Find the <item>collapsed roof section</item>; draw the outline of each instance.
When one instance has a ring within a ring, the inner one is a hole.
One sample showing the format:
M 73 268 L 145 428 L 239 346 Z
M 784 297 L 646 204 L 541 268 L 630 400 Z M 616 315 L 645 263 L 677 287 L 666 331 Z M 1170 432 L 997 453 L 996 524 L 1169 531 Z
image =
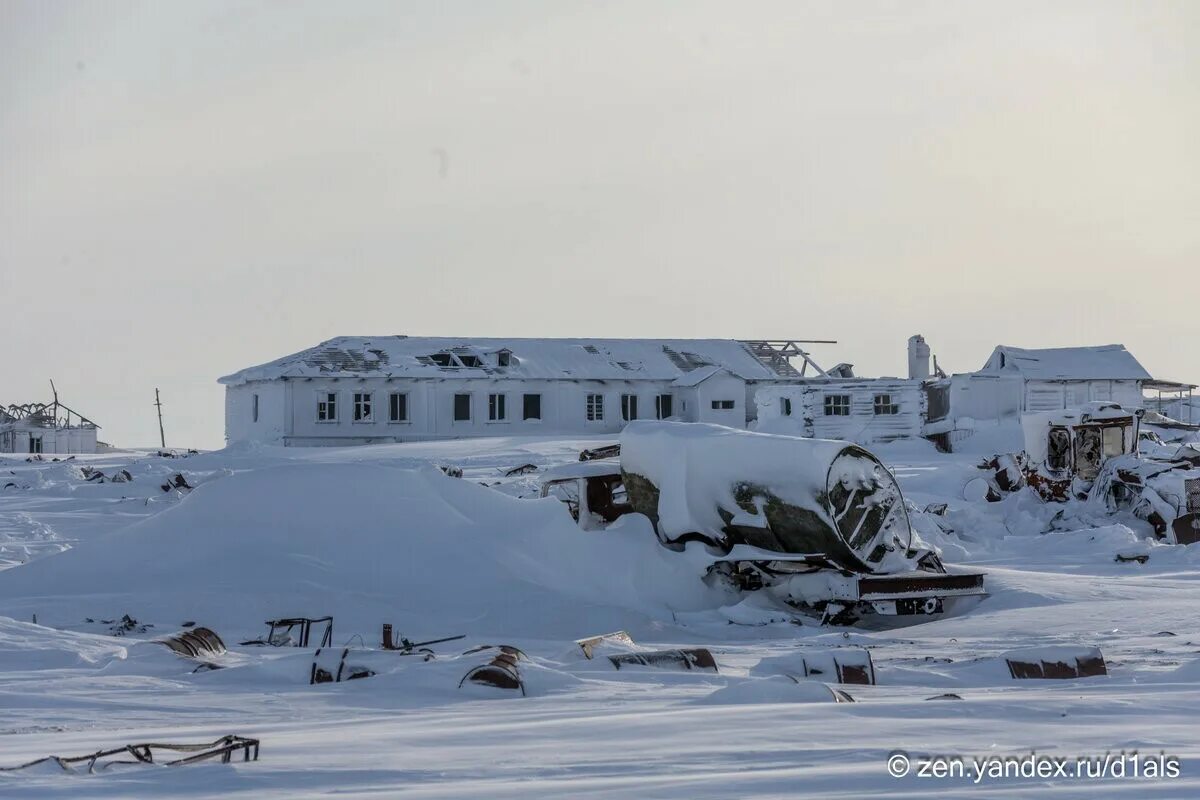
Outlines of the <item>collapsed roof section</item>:
M 50 403 L 15 404 L 0 408 L 0 430 L 18 427 L 56 429 L 87 428 L 98 429 L 100 426 L 60 402 L 55 401 Z
M 284 378 L 347 377 L 445 378 L 494 378 L 569 380 L 675 380 L 694 371 L 715 367 L 748 381 L 799 378 L 801 373 L 791 366 L 787 357 L 798 355 L 812 363 L 793 341 L 785 353 L 766 353 L 759 342 L 719 339 L 512 339 L 386 336 L 382 337 L 338 337 L 304 351 L 220 378 L 221 385 L 233 385 Z

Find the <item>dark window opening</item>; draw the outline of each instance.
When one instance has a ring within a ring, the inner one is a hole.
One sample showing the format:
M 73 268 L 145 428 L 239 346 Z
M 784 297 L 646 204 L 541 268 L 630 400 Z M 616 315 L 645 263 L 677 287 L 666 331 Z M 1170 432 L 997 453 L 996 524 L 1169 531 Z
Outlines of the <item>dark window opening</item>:
M 354 393 L 353 398 L 353 419 L 357 422 L 371 421 L 373 417 L 373 405 L 371 393 Z
M 791 399 L 786 397 L 781 399 L 781 414 L 784 416 L 792 416 L 792 403 Z
M 539 420 L 542 418 L 541 409 L 541 400 L 542 398 L 540 394 L 525 394 L 523 397 L 523 420 Z
M 498 393 L 488 395 L 489 421 L 507 421 L 506 402 L 506 395 Z
M 878 394 L 874 396 L 874 415 L 894 415 L 899 413 L 899 407 L 898 403 L 894 403 L 890 394 Z
M 827 416 L 850 416 L 850 395 L 826 395 L 824 398 L 824 414 Z
M 588 394 L 586 397 L 585 411 L 587 421 L 602 421 L 604 418 L 604 400 L 603 395 L 597 394 Z
M 448 353 L 436 353 L 429 356 L 428 357 L 430 361 L 439 366 L 444 367 L 449 367 L 454 366 L 452 356 Z
M 405 393 L 392 393 L 389 398 L 389 422 L 408 422 L 408 395 Z
M 258 422 L 259 418 L 259 395 L 255 393 L 252 397 L 252 422 Z
M 622 418 L 625 422 L 638 419 L 638 396 L 624 393 L 621 397 L 621 408 Z
M 337 417 L 337 405 L 336 401 L 337 395 L 333 392 L 321 394 L 317 404 L 317 421 L 336 421 Z
M 454 421 L 458 422 L 471 420 L 471 394 L 454 394 Z
M 673 416 L 673 396 L 670 394 L 661 394 L 656 397 L 655 403 L 656 409 L 656 418 L 661 420 Z
M 511 353 L 505 349 L 497 353 L 497 365 L 503 367 L 511 366 Z
M 477 355 L 463 354 L 458 354 L 457 358 L 463 367 L 469 367 L 473 368 L 484 366 L 481 360 Z
M 731 410 L 735 408 L 735 400 L 712 400 L 711 406 L 713 410 Z

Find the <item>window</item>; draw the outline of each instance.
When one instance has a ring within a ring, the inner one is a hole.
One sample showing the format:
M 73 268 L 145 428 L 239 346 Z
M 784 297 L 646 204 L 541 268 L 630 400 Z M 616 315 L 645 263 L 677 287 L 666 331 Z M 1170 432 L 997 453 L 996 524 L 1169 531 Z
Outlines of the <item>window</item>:
M 502 350 L 497 353 L 497 365 L 501 367 L 507 367 L 511 365 L 511 352 L 507 350 Z
M 38 454 L 43 453 L 43 438 L 39 436 L 35 437 L 31 436 L 29 440 L 29 452 L 32 454 Z
M 661 420 L 673 416 L 673 396 L 670 394 L 661 394 L 656 396 L 655 401 L 656 418 Z
M 259 418 L 259 394 L 252 394 L 252 421 L 257 422 Z
M 621 394 L 621 408 L 622 420 L 627 421 L 636 420 L 638 417 L 638 399 L 636 395 L 628 394 Z
M 589 421 L 602 421 L 604 418 L 604 399 L 602 394 L 588 394 L 586 397 L 586 419 Z
M 356 422 L 370 422 L 373 418 L 373 405 L 371 393 L 353 393 L 353 420 Z
M 735 400 L 712 400 L 711 404 L 712 410 L 732 410 L 735 406 Z
M 389 422 L 408 422 L 408 397 L 407 393 L 391 393 L 389 396 Z
M 318 394 L 317 411 L 317 421 L 321 421 L 332 422 L 337 420 L 337 394 L 334 392 L 328 392 Z
M 466 393 L 454 394 L 454 421 L 458 422 L 471 420 L 471 395 Z
M 827 416 L 849 416 L 850 412 L 850 395 L 826 395 L 824 398 L 824 414 Z
M 489 421 L 507 421 L 506 400 L 506 395 L 499 393 L 494 393 L 488 395 L 488 415 Z
M 523 420 L 541 420 L 542 416 L 541 411 L 541 402 L 542 396 L 539 394 L 525 394 L 523 397 Z
M 780 413 L 784 416 L 792 416 L 792 402 L 790 398 L 783 397 L 785 398 L 780 398 Z
M 898 403 L 893 402 L 891 394 L 876 394 L 874 397 L 874 415 L 894 415 L 899 413 L 899 407 Z

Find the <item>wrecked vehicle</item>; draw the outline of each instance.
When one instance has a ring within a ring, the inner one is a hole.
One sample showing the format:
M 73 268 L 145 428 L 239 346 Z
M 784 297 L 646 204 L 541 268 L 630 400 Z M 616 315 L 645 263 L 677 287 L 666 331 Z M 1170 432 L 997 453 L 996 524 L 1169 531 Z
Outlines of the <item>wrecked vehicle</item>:
M 583 530 L 602 530 L 625 514 L 640 513 L 649 519 L 662 546 L 681 551 L 691 542 L 702 543 L 714 557 L 705 581 L 737 593 L 762 592 L 796 617 L 827 623 L 886 627 L 913 623 L 967 610 L 984 596 L 982 573 L 948 573 L 934 552 L 916 547 L 905 503 L 895 478 L 875 456 L 859 446 L 844 442 L 761 434 L 709 424 L 635 421 L 622 432 L 619 460 L 587 460 L 548 471 L 541 494 L 562 500 Z
M 1026 449 L 1020 454 L 996 456 L 981 466 L 990 472 L 987 500 L 998 501 L 1006 494 L 1028 486 L 1047 502 L 1085 501 L 1096 510 L 1109 513 L 1127 511 L 1151 525 L 1157 538 L 1177 545 L 1200 541 L 1200 449 L 1191 444 L 1169 445 L 1151 432 L 1139 431 L 1143 413 L 1110 403 L 1092 403 L 1078 409 L 1025 415 L 1021 417 Z

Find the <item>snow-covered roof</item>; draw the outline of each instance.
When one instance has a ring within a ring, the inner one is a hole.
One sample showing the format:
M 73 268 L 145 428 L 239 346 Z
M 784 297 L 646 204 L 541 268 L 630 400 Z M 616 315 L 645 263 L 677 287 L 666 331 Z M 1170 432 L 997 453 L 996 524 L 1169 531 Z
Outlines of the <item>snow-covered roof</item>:
M 339 337 L 269 363 L 244 369 L 218 379 L 222 385 L 237 385 L 252 381 L 305 377 L 330 377 L 481 378 L 631 380 L 674 380 L 710 367 L 724 369 L 745 380 L 772 380 L 781 375 L 758 359 L 742 341 L 723 339 L 521 339 L 381 336 L 377 337 Z
M 720 372 L 724 371 L 722 367 L 714 365 L 691 370 L 673 381 L 671 385 L 682 388 L 689 388 L 697 386 L 704 381 Z
M 1120 343 L 1100 346 L 1038 349 L 1027 349 L 1001 345 L 997 347 L 980 373 L 993 374 L 1014 371 L 1029 379 L 1053 380 L 1148 380 L 1152 377 L 1139 362 Z

